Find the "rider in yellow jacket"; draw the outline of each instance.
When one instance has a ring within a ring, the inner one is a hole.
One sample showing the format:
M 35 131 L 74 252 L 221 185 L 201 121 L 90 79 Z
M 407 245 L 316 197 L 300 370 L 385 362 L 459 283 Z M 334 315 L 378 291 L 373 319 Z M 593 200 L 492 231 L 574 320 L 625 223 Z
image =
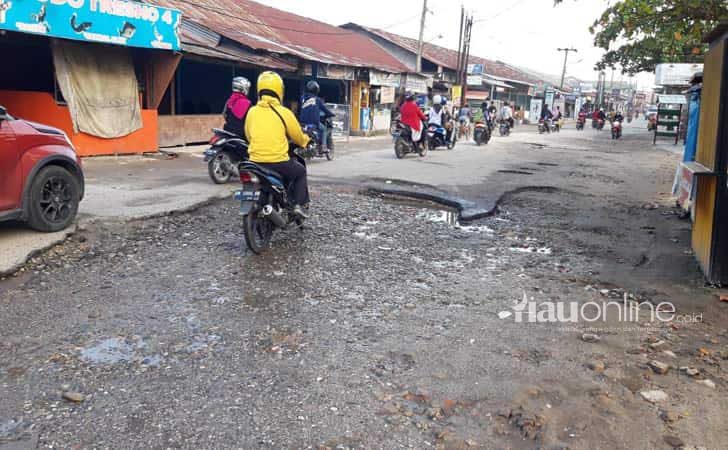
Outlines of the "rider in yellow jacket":
M 307 207 L 309 202 L 306 167 L 294 159 L 289 158 L 289 139 L 298 146 L 305 147 L 309 142 L 310 138 L 302 132 L 302 128 L 293 112 L 281 105 L 284 91 L 283 81 L 277 73 L 271 71 L 267 71 L 260 74 L 257 81 L 258 103 L 248 111 L 246 119 L 245 130 L 249 143 L 249 159 L 263 167 L 276 171 L 284 177 L 284 183 L 288 185 L 293 184 L 293 191 L 294 213 L 305 217 L 301 207 Z

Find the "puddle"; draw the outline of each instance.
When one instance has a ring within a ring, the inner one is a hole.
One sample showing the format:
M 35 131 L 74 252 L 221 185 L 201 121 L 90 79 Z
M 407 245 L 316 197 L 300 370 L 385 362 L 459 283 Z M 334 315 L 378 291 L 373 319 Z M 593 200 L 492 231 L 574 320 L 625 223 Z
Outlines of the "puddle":
M 466 232 L 477 233 L 494 233 L 493 229 L 484 225 L 466 225 L 461 223 L 458 219 L 458 213 L 452 210 L 443 210 L 423 209 L 417 214 L 417 218 L 426 220 L 433 223 L 441 223 L 446 224 L 458 230 Z
M 118 337 L 103 340 L 94 346 L 85 348 L 81 350 L 81 357 L 84 361 L 97 364 L 114 364 L 122 362 L 130 362 L 134 356 L 135 347 L 128 343 L 125 338 Z

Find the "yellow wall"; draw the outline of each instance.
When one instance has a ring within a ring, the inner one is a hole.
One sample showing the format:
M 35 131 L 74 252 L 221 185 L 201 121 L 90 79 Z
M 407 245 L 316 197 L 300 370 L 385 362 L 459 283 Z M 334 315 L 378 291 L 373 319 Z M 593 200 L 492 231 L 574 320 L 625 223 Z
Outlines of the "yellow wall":
M 700 123 L 697 145 L 696 161 L 712 170 L 716 170 L 715 166 L 719 123 L 720 94 L 724 73 L 724 57 L 726 41 L 722 40 L 718 43 L 714 44 L 706 55 L 704 67 L 704 80 L 701 98 Z

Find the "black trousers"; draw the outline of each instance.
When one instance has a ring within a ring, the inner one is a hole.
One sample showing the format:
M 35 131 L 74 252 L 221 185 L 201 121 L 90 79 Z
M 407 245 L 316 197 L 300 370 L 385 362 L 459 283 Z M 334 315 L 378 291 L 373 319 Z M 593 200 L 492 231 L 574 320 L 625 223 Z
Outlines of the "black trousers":
M 287 161 L 274 163 L 256 163 L 263 167 L 274 171 L 280 174 L 284 179 L 285 186 L 292 186 L 293 192 L 293 200 L 296 205 L 304 205 L 309 204 L 310 200 L 307 182 L 307 172 L 306 167 L 293 159 Z

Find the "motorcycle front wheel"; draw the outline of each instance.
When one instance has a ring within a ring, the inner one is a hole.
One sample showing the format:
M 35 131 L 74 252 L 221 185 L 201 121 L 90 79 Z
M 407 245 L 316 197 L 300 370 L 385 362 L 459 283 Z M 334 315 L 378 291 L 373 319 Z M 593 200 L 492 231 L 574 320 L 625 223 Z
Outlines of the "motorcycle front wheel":
M 232 176 L 232 162 L 229 155 L 224 152 L 220 152 L 208 163 L 208 173 L 210 177 L 215 184 L 224 184 L 228 182 Z
M 243 217 L 243 222 L 244 234 L 247 247 L 255 254 L 261 254 L 269 244 L 272 237 L 275 226 L 270 219 L 259 215 L 259 211 L 252 211 Z

